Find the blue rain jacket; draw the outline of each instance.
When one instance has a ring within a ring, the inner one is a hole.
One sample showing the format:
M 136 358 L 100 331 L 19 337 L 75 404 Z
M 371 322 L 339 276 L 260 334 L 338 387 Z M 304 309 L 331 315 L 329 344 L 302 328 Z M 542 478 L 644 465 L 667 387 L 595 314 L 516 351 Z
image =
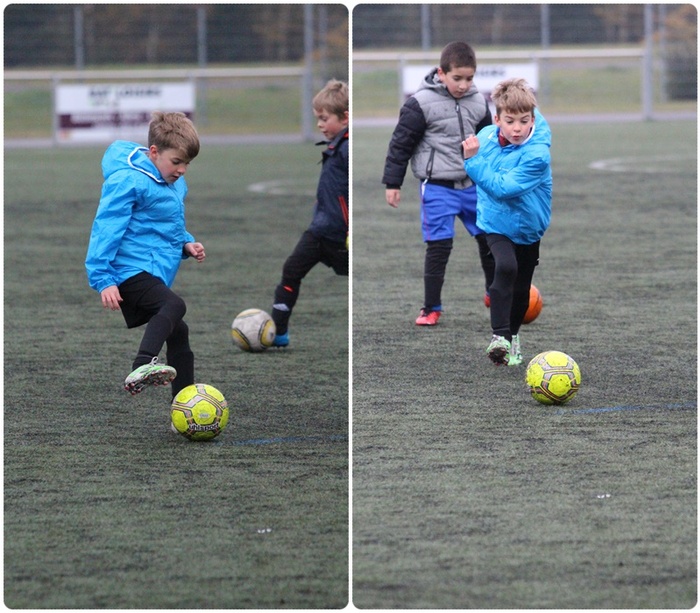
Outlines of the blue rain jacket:
M 99 292 L 112 285 L 118 285 L 136 274 L 147 272 L 161 279 L 170 288 L 183 258 L 189 257 L 183 252 L 184 244 L 195 240 L 185 229 L 184 200 L 188 189 L 183 176 L 171 184 L 166 183 L 156 167 L 147 156 L 148 149 L 132 142 L 116 141 L 107 150 L 101 163 L 104 179 L 101 197 L 92 229 L 85 263 L 89 285 Z
M 464 161 L 464 168 L 477 187 L 477 226 L 486 233 L 500 234 L 508 237 L 516 244 L 528 245 L 539 241 L 550 224 L 551 213 L 552 183 L 550 150 L 551 142 L 551 130 L 543 116 L 535 108 L 535 121 L 530 137 L 522 144 L 501 146 L 498 141 L 499 128 L 494 125 L 482 129 L 478 134 L 480 149 L 476 156 Z

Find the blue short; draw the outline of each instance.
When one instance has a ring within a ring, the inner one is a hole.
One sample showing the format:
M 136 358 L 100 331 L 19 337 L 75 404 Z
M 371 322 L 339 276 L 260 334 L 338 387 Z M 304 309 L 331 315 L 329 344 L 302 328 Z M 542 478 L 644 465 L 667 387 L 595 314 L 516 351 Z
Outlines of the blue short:
M 476 225 L 477 190 L 475 184 L 465 189 L 458 189 L 422 182 L 420 186 L 421 208 L 421 225 L 424 242 L 453 238 L 455 234 L 455 217 L 459 218 L 471 236 L 484 233 Z

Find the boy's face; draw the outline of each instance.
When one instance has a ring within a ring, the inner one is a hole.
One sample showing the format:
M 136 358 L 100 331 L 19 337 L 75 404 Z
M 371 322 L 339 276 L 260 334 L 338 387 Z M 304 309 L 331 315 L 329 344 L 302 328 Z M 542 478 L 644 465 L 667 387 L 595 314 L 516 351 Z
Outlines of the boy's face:
M 344 112 L 343 118 L 324 109 L 318 111 L 314 108 L 314 114 L 317 119 L 317 127 L 328 141 L 333 140 L 340 132 L 348 127 L 349 119 L 349 111 Z
M 451 96 L 457 99 L 461 98 L 468 92 L 472 85 L 475 73 L 475 68 L 471 67 L 462 67 L 456 68 L 452 67 L 448 72 L 444 72 L 442 68 L 438 68 L 438 76 L 440 80 L 446 87 Z
M 176 149 L 166 149 L 159 151 L 155 145 L 150 145 L 148 156 L 159 171 L 163 179 L 168 183 L 173 183 L 184 175 L 189 165 L 190 161 L 185 155 L 183 151 Z
M 513 145 L 517 145 L 521 144 L 527 139 L 534 124 L 534 115 L 532 112 L 516 113 L 504 110 L 494 116 L 494 122 L 500 129 L 501 134 Z

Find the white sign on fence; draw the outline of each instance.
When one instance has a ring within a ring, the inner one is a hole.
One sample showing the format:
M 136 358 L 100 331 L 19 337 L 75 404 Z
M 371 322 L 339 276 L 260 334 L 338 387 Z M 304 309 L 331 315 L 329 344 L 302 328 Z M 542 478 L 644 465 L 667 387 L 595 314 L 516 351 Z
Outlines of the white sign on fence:
M 538 86 L 538 66 L 535 62 L 525 63 L 484 64 L 478 66 L 475 75 L 474 82 L 479 91 L 490 100 L 490 92 L 500 81 L 511 78 L 524 78 L 536 93 Z M 423 79 L 435 66 L 431 65 L 405 65 L 402 74 L 402 91 L 405 99 L 416 92 Z
M 152 111 L 159 110 L 167 112 L 179 111 L 192 118 L 195 110 L 196 98 L 194 84 L 190 82 L 173 83 L 131 83 L 123 84 L 57 85 L 55 95 L 55 111 L 56 141 L 61 142 L 107 142 L 117 139 L 127 139 L 145 143 Z

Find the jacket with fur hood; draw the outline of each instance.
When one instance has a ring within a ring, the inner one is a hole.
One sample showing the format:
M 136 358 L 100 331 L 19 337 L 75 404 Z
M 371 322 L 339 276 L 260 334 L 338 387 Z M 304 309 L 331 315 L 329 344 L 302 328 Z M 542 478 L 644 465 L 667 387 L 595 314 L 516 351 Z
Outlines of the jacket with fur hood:
M 416 93 L 409 97 L 401 108 L 398 122 L 389 145 L 382 182 L 389 188 L 401 188 L 410 159 L 413 175 L 420 180 L 431 179 L 435 180 L 462 181 L 467 178 L 464 170 L 461 143 L 465 138 L 492 123 L 491 114 L 484 96 L 479 92 L 474 84 L 461 99 L 453 98 L 447 88 L 440 80 L 435 67 L 424 79 Z
M 189 257 L 183 251 L 186 242 L 194 242 L 194 237 L 186 231 L 184 199 L 187 193 L 187 185 L 183 176 L 171 184 L 167 184 L 156 167 L 147 156 L 148 149 L 133 142 L 116 141 L 108 147 L 101 162 L 104 179 L 101 197 L 93 224 L 85 264 L 90 286 L 99 292 L 112 285 L 118 285 L 136 274 L 147 272 L 161 279 L 170 288 L 183 258 Z

